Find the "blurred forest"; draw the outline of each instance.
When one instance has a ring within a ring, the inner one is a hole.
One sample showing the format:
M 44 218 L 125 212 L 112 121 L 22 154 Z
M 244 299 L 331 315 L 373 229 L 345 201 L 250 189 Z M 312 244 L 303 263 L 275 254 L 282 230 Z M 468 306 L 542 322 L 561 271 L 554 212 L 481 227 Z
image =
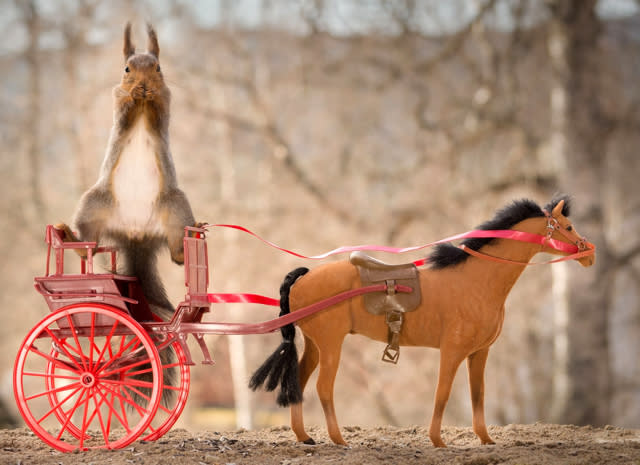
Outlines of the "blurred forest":
M 163 70 L 172 92 L 171 144 L 178 177 L 199 221 L 240 224 L 283 246 L 310 255 L 340 246 L 370 243 L 398 246 L 418 245 L 471 229 L 513 199 L 527 197 L 544 204 L 558 191 L 574 197 L 572 217 L 579 231 L 597 245 L 597 265 L 586 270 L 571 262 L 527 269 L 509 297 L 504 328 L 488 359 L 486 394 L 487 421 L 493 424 L 547 422 L 640 427 L 640 156 L 640 4 L 621 0 L 247 0 L 112 0 L 0 0 L 0 141 L 2 234 L 0 288 L 0 397 L 8 414 L 7 425 L 19 422 L 10 382 L 17 346 L 48 308 L 32 287 L 33 277 L 45 271 L 45 224 L 71 220 L 79 195 L 96 181 L 112 120 L 111 90 L 122 74 L 122 30 L 127 19 L 133 21 L 135 44 L 145 44 L 144 23 L 150 20 L 158 30 Z M 397 367 L 379 362 L 383 346 L 358 336 L 347 338 L 336 383 L 336 407 L 341 425 L 423 425 L 429 420 L 437 375 L 438 351 L 404 347 Z M 280 341 L 280 334 L 208 338 L 217 366 L 194 366 L 190 399 L 178 425 L 190 428 L 227 428 L 288 424 L 288 411 L 276 408 L 273 394 L 247 392 L 248 375 Z M 258 292 L 276 297 L 283 276 L 294 267 L 315 265 L 278 252 L 239 232 L 213 230 L 209 236 L 212 292 Z M 465 368 L 459 370 L 444 424 L 471 425 L 471 415 Z M 277 310 L 238 305 L 217 305 L 206 320 L 257 321 L 277 317 Z M 161 259 L 163 279 L 175 304 L 183 298 L 183 271 L 165 255 Z M 311 381 L 306 395 L 308 424 L 325 423 Z M 396 262 L 420 257 L 379 257 Z

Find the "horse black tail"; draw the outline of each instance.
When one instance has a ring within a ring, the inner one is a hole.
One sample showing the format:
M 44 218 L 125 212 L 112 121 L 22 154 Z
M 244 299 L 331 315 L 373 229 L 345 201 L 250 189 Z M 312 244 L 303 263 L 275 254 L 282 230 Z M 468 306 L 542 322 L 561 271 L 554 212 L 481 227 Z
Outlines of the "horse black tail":
M 280 385 L 280 391 L 277 398 L 278 405 L 285 406 L 302 402 L 302 393 L 299 378 L 298 355 L 294 340 L 296 332 L 294 324 L 287 324 L 280 329 L 283 339 L 282 343 L 264 363 L 255 371 L 250 380 L 249 387 L 255 391 L 266 383 L 265 387 L 266 391 L 273 391 Z M 281 309 L 280 317 L 290 313 L 289 297 L 290 289 L 297 279 L 307 273 L 309 269 L 300 267 L 287 274 L 280 288 L 280 305 Z

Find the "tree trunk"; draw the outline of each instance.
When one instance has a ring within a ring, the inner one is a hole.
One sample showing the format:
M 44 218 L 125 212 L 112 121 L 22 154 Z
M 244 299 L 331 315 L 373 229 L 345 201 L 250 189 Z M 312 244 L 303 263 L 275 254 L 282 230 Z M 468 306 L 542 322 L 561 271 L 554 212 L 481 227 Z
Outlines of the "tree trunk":
M 40 116 L 40 104 L 41 100 L 40 77 L 41 76 L 39 50 L 40 26 L 40 19 L 36 3 L 33 0 L 20 5 L 29 39 L 28 46 L 25 53 L 25 57 L 29 67 L 28 100 L 26 127 L 26 134 L 28 134 L 27 144 L 28 176 L 31 200 L 28 211 L 29 221 L 36 221 L 44 215 L 44 204 L 40 179 L 41 172 L 40 161 L 40 130 L 39 126 Z
M 566 97 L 566 118 L 564 122 L 564 158 L 560 172 L 560 186 L 575 197 L 576 202 L 572 217 L 580 232 L 598 247 L 596 265 L 589 269 L 581 269 L 575 264 L 571 264 L 568 277 L 568 311 L 566 364 L 567 370 L 566 398 L 559 419 L 567 423 L 601 425 L 607 422 L 609 415 L 609 375 L 607 325 L 607 275 L 609 263 L 604 237 L 601 175 L 606 134 L 601 119 L 598 98 L 599 93 L 598 42 L 601 25 L 595 13 L 596 0 L 558 0 L 550 3 L 553 16 L 551 37 L 555 36 L 563 48 L 565 67 L 556 68 L 556 77 L 565 84 L 563 92 Z

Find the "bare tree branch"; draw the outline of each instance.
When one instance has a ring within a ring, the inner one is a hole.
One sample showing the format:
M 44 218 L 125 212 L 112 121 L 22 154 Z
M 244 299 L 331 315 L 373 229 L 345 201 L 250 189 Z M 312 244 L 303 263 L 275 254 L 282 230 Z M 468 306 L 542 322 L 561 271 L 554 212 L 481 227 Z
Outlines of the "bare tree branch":
M 414 68 L 416 72 L 422 74 L 430 72 L 436 66 L 445 61 L 450 59 L 455 56 L 464 44 L 474 27 L 482 21 L 485 15 L 494 8 L 497 0 L 487 0 L 481 7 L 475 17 L 463 28 L 447 40 L 436 55 L 421 63 L 416 64 Z

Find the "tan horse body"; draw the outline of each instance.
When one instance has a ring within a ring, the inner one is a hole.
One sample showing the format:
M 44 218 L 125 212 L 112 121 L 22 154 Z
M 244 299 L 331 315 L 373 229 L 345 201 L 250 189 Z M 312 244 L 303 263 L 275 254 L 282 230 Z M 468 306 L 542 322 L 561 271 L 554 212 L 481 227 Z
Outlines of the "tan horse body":
M 458 367 L 466 358 L 469 377 L 473 415 L 473 429 L 483 444 L 494 444 L 486 428 L 484 413 L 484 372 L 489 349 L 501 332 L 505 312 L 504 303 L 510 291 L 533 256 L 540 252 L 559 253 L 553 249 L 542 245 L 503 239 L 497 239 L 482 247 L 481 253 L 518 262 L 522 264 L 504 264 L 470 256 L 461 263 L 440 268 L 422 268 L 419 274 L 422 297 L 420 306 L 414 311 L 405 314 L 400 339 L 400 345 L 440 348 L 440 364 L 432 418 L 429 431 L 430 438 L 435 447 L 444 447 L 440 432 L 443 414 Z M 362 297 L 355 297 L 297 322 L 304 336 L 304 351 L 299 364 L 299 380 L 302 391 L 312 373 L 319 364 L 317 391 L 325 414 L 329 436 L 336 444 L 346 444 L 340 432 L 333 401 L 334 382 L 340 360 L 341 347 L 346 334 L 358 334 L 387 343 L 388 329 L 384 315 L 372 315 L 364 307 Z M 345 261 L 317 267 L 298 279 L 290 289 L 289 302 L 291 312 L 349 289 L 361 286 L 358 268 Z M 551 214 L 565 234 L 554 232 L 552 238 L 566 242 L 573 238 L 576 245 L 582 240 L 562 213 L 565 200 L 559 200 Z M 301 401 L 291 405 L 291 426 L 299 441 L 314 443 L 304 429 Z M 526 219 L 514 225 L 512 229 L 542 235 L 547 235 L 548 220 L 544 216 Z M 591 255 L 578 259 L 583 266 L 592 265 L 595 256 Z

